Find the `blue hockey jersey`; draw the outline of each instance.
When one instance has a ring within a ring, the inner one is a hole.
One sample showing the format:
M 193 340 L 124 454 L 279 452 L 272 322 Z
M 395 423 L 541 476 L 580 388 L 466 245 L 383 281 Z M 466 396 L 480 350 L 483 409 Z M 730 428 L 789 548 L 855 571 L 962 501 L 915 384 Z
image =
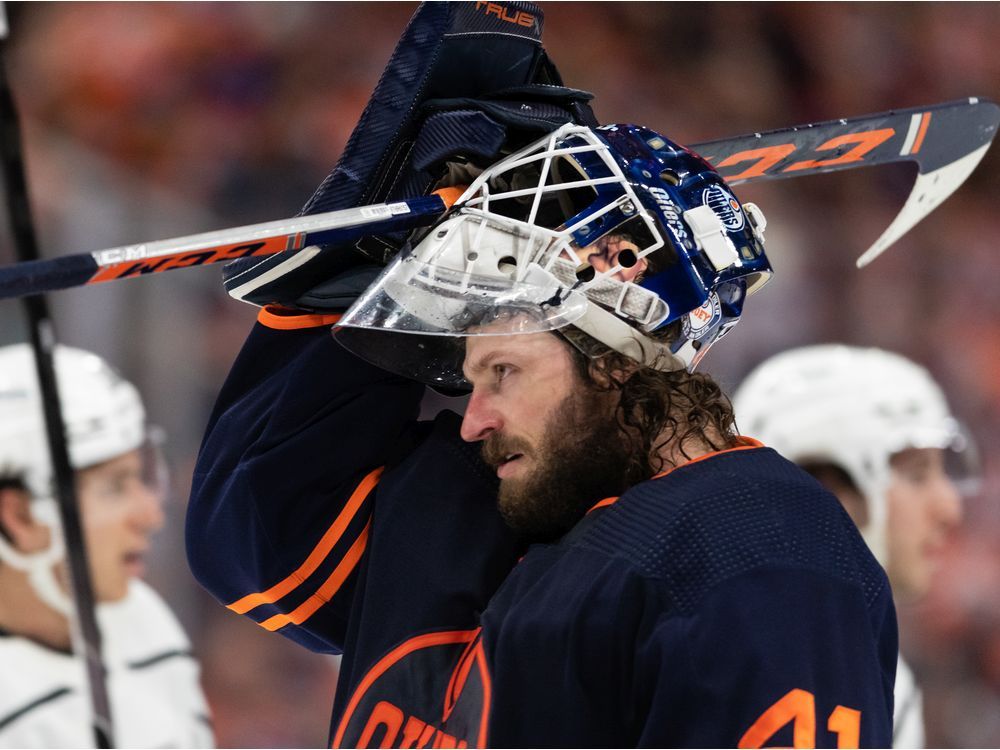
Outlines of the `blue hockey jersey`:
M 445 411 L 431 423 L 416 421 L 424 387 L 364 364 L 332 341 L 323 316 L 284 318 L 265 310 L 231 371 L 211 419 L 196 468 L 187 524 L 188 554 L 195 576 L 227 607 L 316 651 L 344 653 L 329 737 L 335 746 L 391 747 L 555 746 L 820 747 L 890 746 L 897 643 L 895 614 L 887 580 L 837 500 L 791 463 L 754 441 L 691 462 L 600 503 L 558 543 L 525 546 L 505 527 L 495 506 L 497 479 L 474 446 L 459 439 L 460 417 Z

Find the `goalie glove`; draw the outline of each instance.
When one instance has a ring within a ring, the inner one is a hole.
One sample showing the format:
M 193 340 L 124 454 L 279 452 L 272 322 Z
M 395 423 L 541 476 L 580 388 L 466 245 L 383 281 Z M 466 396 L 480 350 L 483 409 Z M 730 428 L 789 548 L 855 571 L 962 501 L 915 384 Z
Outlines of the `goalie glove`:
M 425 195 L 442 187 L 469 183 L 485 167 L 566 122 L 597 125 L 589 107 L 590 93 L 566 88 L 541 45 L 542 12 L 525 1 L 496 4 L 430 2 L 420 6 L 404 32 L 337 165 L 305 205 L 303 215 Z M 344 311 L 404 245 L 409 231 L 367 236 L 352 245 L 310 247 L 269 256 L 236 260 L 224 270 L 224 285 L 231 296 L 257 306 L 274 305 L 312 312 Z

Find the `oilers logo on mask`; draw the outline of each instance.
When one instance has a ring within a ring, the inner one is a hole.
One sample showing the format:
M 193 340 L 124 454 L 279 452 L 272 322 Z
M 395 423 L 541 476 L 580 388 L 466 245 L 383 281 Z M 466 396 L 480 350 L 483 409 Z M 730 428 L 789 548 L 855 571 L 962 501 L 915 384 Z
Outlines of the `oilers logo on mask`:
M 726 229 L 730 231 L 740 231 L 744 225 L 744 217 L 739 202 L 726 189 L 719 185 L 713 185 L 702 192 L 702 199 L 705 204 L 710 206 L 722 221 Z

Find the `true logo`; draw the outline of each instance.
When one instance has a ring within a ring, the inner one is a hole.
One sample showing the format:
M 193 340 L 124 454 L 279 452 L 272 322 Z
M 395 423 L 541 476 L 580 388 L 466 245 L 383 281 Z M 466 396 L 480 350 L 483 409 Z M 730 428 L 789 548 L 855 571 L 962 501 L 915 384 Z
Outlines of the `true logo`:
M 516 13 L 499 3 L 489 2 L 477 2 L 475 8 L 486 15 L 492 15 L 503 21 L 521 26 L 528 27 L 534 26 L 536 20 L 534 15 L 525 11 L 517 11 Z

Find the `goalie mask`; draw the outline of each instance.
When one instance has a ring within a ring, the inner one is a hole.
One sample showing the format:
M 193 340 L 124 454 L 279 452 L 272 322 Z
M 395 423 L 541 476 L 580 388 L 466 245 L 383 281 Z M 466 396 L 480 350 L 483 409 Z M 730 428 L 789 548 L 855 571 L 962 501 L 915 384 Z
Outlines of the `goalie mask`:
M 461 386 L 461 336 L 549 332 L 571 325 L 644 365 L 663 370 L 693 368 L 709 348 L 739 321 L 745 296 L 758 290 L 771 275 L 763 244 L 764 217 L 753 204 L 741 205 L 715 170 L 704 159 L 643 127 L 613 124 L 599 128 L 567 125 L 487 169 L 474 180 L 449 214 L 410 249 L 402 251 L 343 317 L 334 333 L 344 345 L 383 368 L 438 385 Z M 673 323 L 672 337 L 656 336 Z
M 52 541 L 48 549 L 32 554 L 20 553 L 0 531 L 0 561 L 25 572 L 40 598 L 56 610 L 68 613 L 70 606 L 69 598 L 57 584 L 53 566 L 62 559 L 64 554 L 41 400 L 32 350 L 26 343 L 0 348 L 0 478 L 21 486 L 31 495 L 31 511 L 35 520 L 50 527 Z M 122 378 L 99 356 L 79 349 L 58 345 L 53 356 L 65 425 L 70 464 L 77 470 L 92 467 L 138 449 L 142 451 L 144 483 L 158 496 L 163 497 L 166 483 L 166 469 L 158 447 L 161 440 L 156 429 L 147 429 L 144 410 L 139 394 L 133 385 Z
M 846 471 L 866 501 L 869 521 L 861 533 L 879 561 L 886 565 L 887 490 L 891 479 L 892 456 L 909 448 L 938 448 L 945 451 L 945 467 L 954 484 L 964 495 L 975 490 L 979 467 L 974 445 L 951 413 L 943 393 L 925 369 L 898 355 L 874 348 L 867 349 L 840 345 L 817 345 L 782 353 L 766 361 L 748 376 L 733 397 L 734 411 L 742 432 L 763 442 L 798 464 L 830 463 Z

